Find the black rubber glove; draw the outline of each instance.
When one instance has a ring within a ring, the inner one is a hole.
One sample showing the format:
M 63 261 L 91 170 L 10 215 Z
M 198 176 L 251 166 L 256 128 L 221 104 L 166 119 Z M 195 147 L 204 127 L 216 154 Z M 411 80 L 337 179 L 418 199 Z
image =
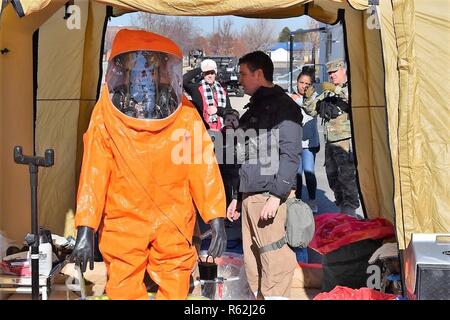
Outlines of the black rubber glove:
M 227 246 L 227 238 L 224 225 L 224 218 L 216 218 L 211 220 L 210 220 L 209 224 L 211 228 L 212 232 L 212 237 L 210 245 L 208 251 L 208 255 L 214 257 L 212 258 L 220 257 L 225 250 Z
M 350 108 L 349 104 L 342 99 L 343 98 L 337 97 L 335 103 L 336 101 L 336 105 L 343 111 L 349 113 L 351 108 Z
M 91 227 L 81 226 L 77 228 L 77 236 L 75 246 L 71 255 L 69 259 L 70 262 L 75 262 L 76 265 L 80 266 L 83 273 L 86 271 L 87 263 L 89 262 L 90 271 L 94 269 L 94 231 Z

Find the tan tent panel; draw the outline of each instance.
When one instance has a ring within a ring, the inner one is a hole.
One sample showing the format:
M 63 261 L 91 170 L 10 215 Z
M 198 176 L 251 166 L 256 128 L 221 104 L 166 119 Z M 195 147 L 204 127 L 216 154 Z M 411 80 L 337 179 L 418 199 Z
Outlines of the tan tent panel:
M 381 216 L 393 222 L 392 187 L 393 179 L 389 163 L 389 153 L 387 144 L 386 123 L 386 105 L 383 92 L 384 86 L 381 44 L 379 30 L 366 28 L 366 22 L 369 16 L 364 12 L 346 9 L 345 13 L 346 39 L 349 50 L 348 55 L 351 83 L 352 122 L 354 131 L 354 140 L 356 147 L 359 180 L 367 213 L 370 219 Z
M 6 6 L 0 21 L 1 48 L 8 48 L 10 53 L 0 56 L 1 112 L 2 124 L 0 130 L 2 145 L 0 152 L 1 179 L 0 188 L 0 229 L 6 231 L 9 237 L 21 243 L 31 226 L 29 173 L 27 167 L 15 164 L 12 159 L 12 152 L 14 145 L 22 145 L 25 154 L 32 154 L 35 148 L 37 155 L 42 155 L 47 148 L 55 148 L 55 165 L 50 169 L 41 168 L 39 172 L 38 199 L 40 224 L 59 234 L 63 233 L 66 213 L 75 210 L 77 166 L 77 155 L 81 153 L 82 133 L 86 130 L 90 113 L 96 100 L 101 56 L 100 50 L 106 14 L 106 6 L 94 2 L 82 1 L 76 4 L 82 9 L 80 29 L 68 29 L 63 18 L 65 1 L 53 1 L 43 9 L 20 19 L 11 6 Z M 33 32 L 39 28 L 37 60 L 37 92 L 35 132 L 35 143 L 33 147 Z
M 448 96 L 450 96 L 450 16 L 450 2 L 445 0 L 429 1 L 405 1 L 383 2 L 379 8 L 385 62 L 386 68 L 393 72 L 386 72 L 386 95 L 388 103 L 389 124 L 389 141 L 395 180 L 395 203 L 397 234 L 400 248 L 404 248 L 409 242 L 411 233 L 428 232 L 450 232 L 450 154 L 448 129 L 450 125 Z
M 167 15 L 237 15 L 247 17 L 281 18 L 307 14 L 322 22 L 335 23 L 338 19 L 338 9 L 342 9 L 351 81 L 354 139 L 358 164 L 359 180 L 367 214 L 372 218 L 381 216 L 395 222 L 400 249 L 405 248 L 412 232 L 448 232 L 450 228 L 449 148 L 447 106 L 449 75 L 450 8 L 448 0 L 400 0 L 382 1 L 376 6 L 381 28 L 368 28 L 368 21 L 372 19 L 365 10 L 368 6 L 367 0 L 290 0 L 229 0 L 219 1 L 208 0 L 174 1 L 100 0 L 96 2 L 74 1 L 82 9 L 83 21 L 81 30 L 73 33 L 51 27 L 49 18 L 56 8 L 62 9 L 64 1 L 37 0 L 28 6 L 25 0 L 16 0 L 14 5 L 21 4 L 26 17 L 18 19 L 10 5 L 6 7 L 0 21 L 1 48 L 13 48 L 10 53 L 0 56 L 1 116 L 0 138 L 2 142 L 0 161 L 2 180 L 0 184 L 0 227 L 6 229 L 13 238 L 20 239 L 28 231 L 29 201 L 28 173 L 25 167 L 19 167 L 11 162 L 12 145 L 22 144 L 26 153 L 33 149 L 33 128 L 32 33 L 39 26 L 38 80 L 39 84 L 36 125 L 36 152 L 41 155 L 45 148 L 55 147 L 57 163 L 54 168 L 42 170 L 39 202 L 42 221 L 58 233 L 63 225 L 63 216 L 73 208 L 81 148 L 81 134 L 87 126 L 91 109 L 97 93 L 99 52 L 107 3 L 116 14 L 138 10 Z M 30 21 L 34 21 L 34 28 L 25 27 Z M 74 43 L 56 40 L 73 38 Z M 69 59 L 73 60 L 72 68 L 67 69 Z M 62 81 L 62 70 L 67 70 Z M 19 129 L 17 121 L 24 125 Z
M 191 15 L 202 16 L 225 15 L 233 15 L 252 18 L 287 18 L 300 16 L 306 14 L 313 16 L 318 20 L 328 23 L 335 23 L 337 16 L 337 12 L 331 9 L 336 7 L 336 5 L 327 5 L 333 2 L 346 4 L 347 0 L 326 0 L 327 4 L 325 7 L 314 4 L 324 1 L 299 0 L 263 1 L 257 1 L 253 0 L 244 2 L 237 0 L 225 0 L 218 3 L 217 1 L 193 1 L 180 3 L 164 1 L 143 1 L 97 0 L 98 1 L 113 6 L 113 15 L 116 16 L 133 11 L 144 11 L 152 13 L 168 15 Z
M 59 3 L 55 2 L 47 6 L 37 14 L 19 18 L 11 5 L 6 6 L 2 13 L 0 21 L 0 48 L 10 50 L 0 56 L 0 119 L 1 123 L 0 130 L 0 139 L 1 143 L 0 156 L 0 229 L 6 231 L 7 235 L 21 244 L 25 235 L 31 230 L 30 207 L 30 189 L 28 168 L 14 163 L 12 153 L 15 145 L 22 145 L 24 154 L 32 154 L 34 148 L 33 143 L 33 49 L 33 33 L 41 25 L 61 6 L 62 1 Z
M 303 4 L 312 2 L 312 0 L 279 0 L 259 1 L 253 0 L 243 2 L 239 0 L 224 0 L 219 2 L 214 0 L 192 1 L 153 1 L 131 0 L 95 0 L 108 5 L 113 6 L 115 15 L 122 14 L 126 12 L 139 11 L 143 11 L 165 15 L 188 16 L 194 16 L 232 15 L 248 17 L 273 18 L 286 18 L 299 16 L 304 14 L 304 9 Z M 40 10 L 49 4 L 53 0 L 11 0 L 11 1 L 20 15 L 27 15 Z M 348 2 L 354 8 L 358 10 L 365 10 L 368 6 L 368 0 L 328 0 L 325 2 L 332 3 L 332 2 L 345 4 Z M 317 17 L 322 16 L 325 20 L 325 16 L 320 11 L 321 9 L 314 13 Z
M 80 29 L 69 29 L 66 25 L 67 20 L 61 19 L 64 15 L 64 6 L 59 10 L 40 27 L 39 34 L 37 111 L 36 120 L 36 154 L 43 154 L 46 148 L 53 148 L 58 151 L 56 155 L 55 164 L 50 170 L 42 170 L 38 194 L 39 207 L 41 211 L 40 222 L 54 232 L 58 234 L 62 234 L 67 211 L 75 211 L 76 186 L 76 169 L 77 149 L 82 147 L 82 134 L 87 128 L 87 120 L 96 101 L 99 72 L 100 51 L 104 21 L 106 13 L 105 7 L 94 2 L 82 1 L 79 5 L 82 13 L 81 17 Z M 60 52 L 67 53 L 62 56 Z
M 276 1 L 272 0 L 266 1 L 258 1 L 252 0 L 248 1 L 234 0 L 228 0 L 216 1 L 212 0 L 194 1 L 151 1 L 129 0 L 96 0 L 126 11 L 143 11 L 167 15 L 203 16 L 226 15 L 248 16 L 257 17 L 271 17 L 275 18 L 299 16 L 303 12 L 302 4 L 309 2 L 311 0 L 282 0 Z

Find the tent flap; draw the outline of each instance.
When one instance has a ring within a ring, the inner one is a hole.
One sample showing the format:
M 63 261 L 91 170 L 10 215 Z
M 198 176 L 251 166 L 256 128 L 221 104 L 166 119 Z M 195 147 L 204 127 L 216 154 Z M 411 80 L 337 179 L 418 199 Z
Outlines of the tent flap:
M 225 15 L 250 16 L 254 17 L 279 18 L 298 16 L 303 10 L 301 5 L 313 1 L 311 0 L 269 0 L 265 1 L 251 0 L 246 1 L 226 0 L 219 1 L 209 0 L 171 1 L 151 1 L 129 0 L 95 0 L 126 11 L 142 11 L 165 15 L 191 15 L 202 16 Z
M 348 0 L 349 3 L 354 9 L 359 10 L 366 10 L 371 4 L 375 5 L 378 4 L 378 0 Z
M 117 16 L 127 12 L 140 11 L 150 12 L 156 14 L 182 16 L 201 16 L 232 15 L 253 18 L 268 18 L 275 19 L 296 17 L 307 14 L 322 22 L 329 23 L 335 23 L 337 18 L 337 13 L 335 9 L 339 6 L 343 7 L 348 4 L 346 0 L 318 0 L 314 1 L 310 0 L 270 0 L 264 1 L 252 0 L 241 2 L 237 5 L 235 0 L 224 0 L 220 2 L 210 0 L 170 1 L 150 1 L 128 0 L 95 0 L 105 4 L 113 6 L 113 16 Z M 355 3 L 364 3 L 364 0 L 354 0 Z
M 394 199 L 397 235 L 400 249 L 405 249 L 410 241 L 412 233 L 441 233 L 450 231 L 450 138 L 448 134 L 450 119 L 447 115 L 450 77 L 448 71 L 450 67 L 450 47 L 446 44 L 450 43 L 450 3 L 446 0 L 429 2 L 404 0 L 382 2 L 379 7 L 380 19 L 384 53 L 386 93 L 388 112 L 388 126 L 390 153 L 394 176 Z
M 81 1 L 77 5 L 81 8 L 81 20 L 79 29 L 70 29 L 66 27 L 66 20 L 62 19 L 65 10 L 64 6 L 42 25 L 39 32 L 38 79 L 36 130 L 36 151 L 41 155 L 46 149 L 51 147 L 55 149 L 55 165 L 49 170 L 42 171 L 40 179 L 39 192 L 39 209 L 42 214 L 40 222 L 55 233 L 62 234 L 66 216 L 68 212 L 75 211 L 75 204 L 77 184 L 77 156 L 82 137 L 78 129 L 86 130 L 89 117 L 96 100 L 99 77 L 99 62 L 102 55 L 101 50 L 103 30 L 106 14 L 106 7 L 100 3 Z
M 52 0 L 32 0 L 34 1 L 26 0 L 11 0 L 11 2 L 19 16 L 22 17 L 41 10 L 47 6 Z

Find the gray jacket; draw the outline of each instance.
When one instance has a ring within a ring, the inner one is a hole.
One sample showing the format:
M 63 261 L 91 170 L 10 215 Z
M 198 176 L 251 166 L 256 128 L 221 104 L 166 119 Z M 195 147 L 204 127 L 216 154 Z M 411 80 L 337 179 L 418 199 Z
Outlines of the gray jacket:
M 299 158 L 302 148 L 302 114 L 294 101 L 278 85 L 272 88 L 261 87 L 255 92 L 246 108 L 249 108 L 240 119 L 240 125 L 237 131 L 237 147 L 238 161 L 242 164 L 240 170 L 240 192 L 250 193 L 259 192 L 267 192 L 282 199 L 286 199 L 292 189 L 296 188 L 296 175 L 299 165 Z

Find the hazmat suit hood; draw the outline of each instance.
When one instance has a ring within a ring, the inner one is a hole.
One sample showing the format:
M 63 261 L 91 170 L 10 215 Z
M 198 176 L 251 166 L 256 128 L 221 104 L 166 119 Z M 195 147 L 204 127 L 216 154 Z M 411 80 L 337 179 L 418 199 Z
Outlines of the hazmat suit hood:
M 113 43 L 106 75 L 106 83 L 103 94 L 109 98 L 112 113 L 128 126 L 140 130 L 159 130 L 171 123 L 180 107 L 183 95 L 182 90 L 182 53 L 175 43 L 166 38 L 156 34 L 144 31 L 123 29 L 118 32 Z

